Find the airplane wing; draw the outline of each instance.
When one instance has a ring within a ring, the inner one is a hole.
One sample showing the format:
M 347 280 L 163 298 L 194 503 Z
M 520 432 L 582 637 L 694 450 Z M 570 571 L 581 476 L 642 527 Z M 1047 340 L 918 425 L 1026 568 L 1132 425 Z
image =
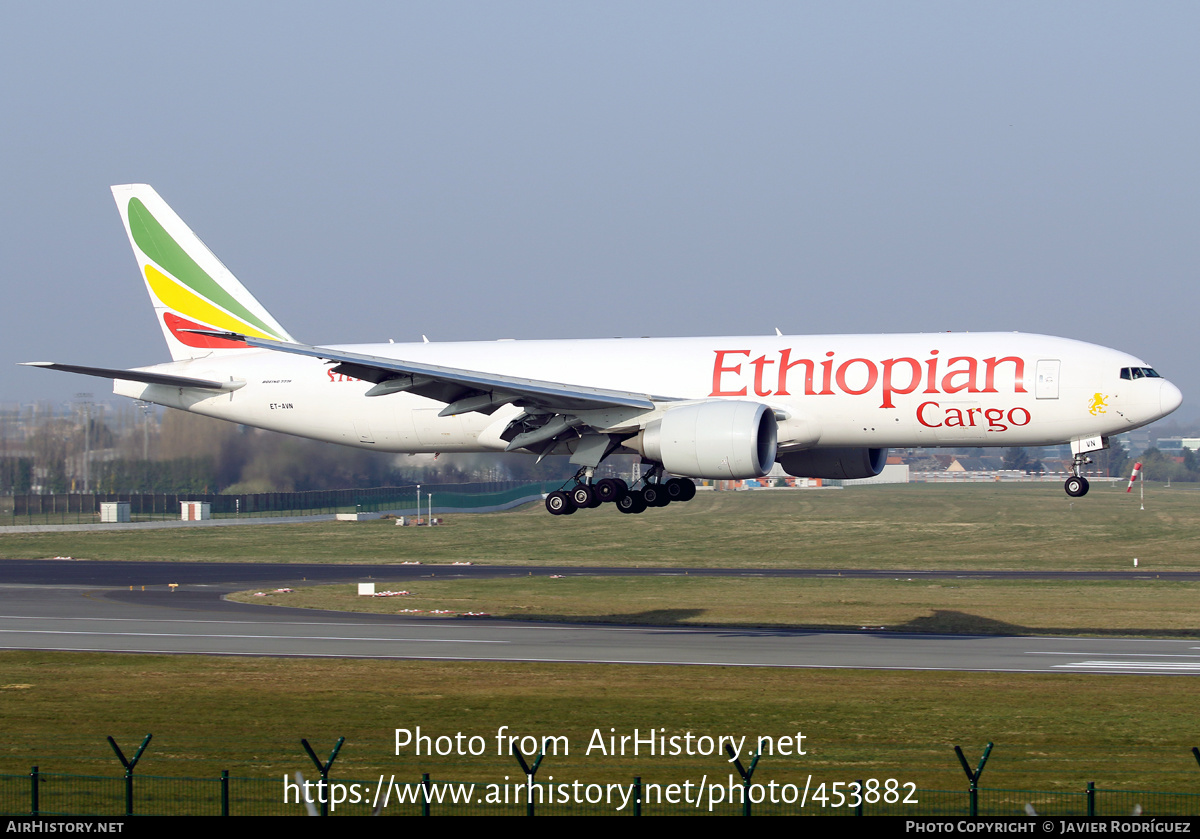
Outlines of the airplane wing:
M 185 330 L 210 337 L 239 342 L 252 347 L 313 357 L 336 363 L 333 371 L 375 383 L 366 396 L 378 396 L 405 391 L 447 403 L 440 416 L 476 411 L 490 415 L 503 404 L 513 404 L 554 418 L 540 427 L 535 440 L 522 433 L 510 446 L 510 450 L 557 436 L 548 434 L 551 428 L 561 426 L 560 433 L 584 423 L 571 415 L 583 411 L 610 408 L 630 408 L 649 411 L 654 409 L 656 402 L 678 401 L 671 397 L 574 385 L 449 367 L 281 341 L 259 339 L 237 333 L 202 330 Z
M 220 391 L 235 390 L 245 385 L 243 381 L 231 381 L 223 382 L 138 370 L 127 370 L 62 364 L 53 362 L 25 362 L 20 365 L 50 369 L 104 378 L 147 383 L 172 387 L 191 388 Z

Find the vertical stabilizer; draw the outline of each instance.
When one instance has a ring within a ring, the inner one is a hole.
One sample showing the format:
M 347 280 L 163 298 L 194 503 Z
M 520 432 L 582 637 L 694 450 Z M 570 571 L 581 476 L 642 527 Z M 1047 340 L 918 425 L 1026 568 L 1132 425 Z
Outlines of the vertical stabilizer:
M 210 329 L 233 332 L 268 340 L 294 341 L 287 332 L 187 226 L 149 185 L 131 184 L 111 187 L 137 261 L 173 359 L 177 361 L 219 353 L 245 351 L 247 346 L 239 342 L 199 335 L 186 331 L 192 329 Z

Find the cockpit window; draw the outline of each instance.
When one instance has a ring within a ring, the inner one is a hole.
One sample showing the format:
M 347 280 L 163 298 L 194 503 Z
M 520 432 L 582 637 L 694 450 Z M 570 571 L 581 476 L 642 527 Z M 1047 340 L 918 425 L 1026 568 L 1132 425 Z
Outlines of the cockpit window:
M 1128 367 L 1126 368 L 1121 368 L 1120 374 L 1120 378 L 1124 380 L 1131 380 L 1143 378 L 1162 378 L 1153 368 L 1143 367 Z

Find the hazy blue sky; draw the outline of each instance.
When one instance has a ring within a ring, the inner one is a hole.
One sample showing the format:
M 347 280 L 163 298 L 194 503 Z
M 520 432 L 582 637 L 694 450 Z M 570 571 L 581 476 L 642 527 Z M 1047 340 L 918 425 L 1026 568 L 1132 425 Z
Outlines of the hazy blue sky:
M 0 37 L 4 327 L 0 335 L 0 401 L 66 400 L 79 390 L 107 391 L 104 382 L 14 367 L 22 359 L 134 366 L 168 358 L 107 186 L 114 183 L 150 182 L 289 330 L 306 342 L 527 337 L 971 330 L 1020 330 L 1076 337 L 1138 353 L 1185 390 L 1184 417 L 1200 413 L 1200 372 L 1194 362 L 1200 259 L 1200 6 L 1193 3 L 698 3 L 6 3 Z

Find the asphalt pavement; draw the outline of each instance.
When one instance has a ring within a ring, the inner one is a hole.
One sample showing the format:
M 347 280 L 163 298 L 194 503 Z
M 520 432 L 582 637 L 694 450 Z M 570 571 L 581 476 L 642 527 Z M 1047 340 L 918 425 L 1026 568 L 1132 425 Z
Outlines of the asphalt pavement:
M 226 601 L 223 595 L 250 587 L 291 587 L 318 582 L 415 579 L 424 576 L 528 576 L 528 567 L 104 562 L 61 560 L 0 560 L 0 649 L 99 651 L 134 653 L 604 663 L 749 667 L 836 668 L 1070 673 L 1195 675 L 1200 672 L 1200 640 L 929 635 L 886 631 L 820 632 L 799 630 L 596 625 L 506 621 L 484 618 L 423 618 L 316 611 Z M 692 574 L 722 576 L 910 578 L 914 577 L 1088 579 L 1147 577 L 1198 579 L 1200 574 L 989 572 L 903 572 L 878 570 L 539 568 L 537 574 L 626 575 Z

